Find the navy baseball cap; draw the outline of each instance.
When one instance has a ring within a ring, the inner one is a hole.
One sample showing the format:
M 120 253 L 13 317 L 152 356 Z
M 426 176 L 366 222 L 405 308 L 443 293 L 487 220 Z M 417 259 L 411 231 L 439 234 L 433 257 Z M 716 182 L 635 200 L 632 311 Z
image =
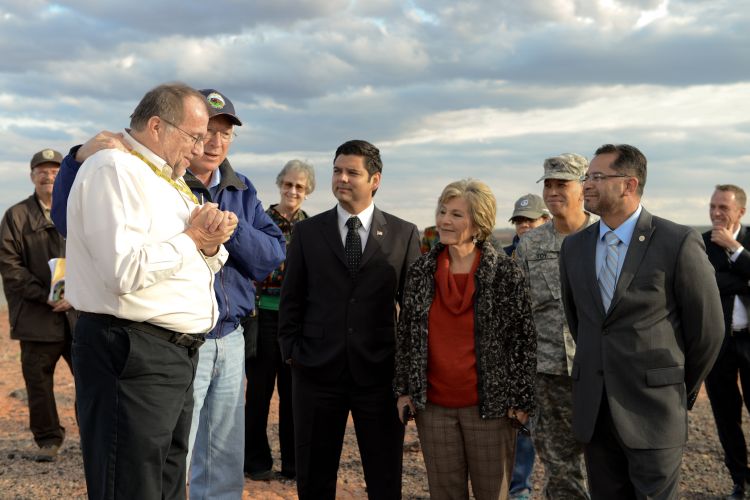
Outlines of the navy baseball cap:
M 227 115 L 234 125 L 242 126 L 242 123 L 236 114 L 234 106 L 230 99 L 220 92 L 214 89 L 202 89 L 198 91 L 206 98 L 210 112 L 210 117 L 221 115 Z

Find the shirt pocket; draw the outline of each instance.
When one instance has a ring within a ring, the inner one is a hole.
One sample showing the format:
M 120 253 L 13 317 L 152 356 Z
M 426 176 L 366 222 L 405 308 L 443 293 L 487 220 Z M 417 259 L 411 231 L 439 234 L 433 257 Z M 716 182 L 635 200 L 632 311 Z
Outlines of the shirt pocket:
M 529 283 L 532 301 L 533 306 L 538 306 L 551 301 L 559 301 L 561 297 L 561 290 L 559 276 L 559 265 L 557 252 L 547 252 L 545 256 L 531 259 L 528 260 L 529 274 Z

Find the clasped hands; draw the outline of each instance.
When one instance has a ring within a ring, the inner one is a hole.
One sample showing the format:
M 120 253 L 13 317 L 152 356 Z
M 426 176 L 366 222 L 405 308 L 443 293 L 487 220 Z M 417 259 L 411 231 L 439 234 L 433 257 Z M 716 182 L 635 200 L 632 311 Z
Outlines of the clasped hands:
M 216 203 L 206 203 L 195 208 L 192 213 L 188 222 L 188 228 L 184 231 L 195 243 L 197 248 L 206 256 L 212 256 L 218 253 L 220 245 L 230 239 L 238 224 L 238 218 L 232 211 L 221 211 Z

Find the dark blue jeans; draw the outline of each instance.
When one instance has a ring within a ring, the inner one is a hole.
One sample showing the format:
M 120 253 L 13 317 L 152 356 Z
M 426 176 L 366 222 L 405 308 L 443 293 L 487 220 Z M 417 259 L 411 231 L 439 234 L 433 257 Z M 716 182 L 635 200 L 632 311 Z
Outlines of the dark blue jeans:
M 512 494 L 521 492 L 527 489 L 531 491 L 531 477 L 533 470 L 535 456 L 535 452 L 532 438 L 519 432 L 517 436 L 515 462 L 509 492 Z

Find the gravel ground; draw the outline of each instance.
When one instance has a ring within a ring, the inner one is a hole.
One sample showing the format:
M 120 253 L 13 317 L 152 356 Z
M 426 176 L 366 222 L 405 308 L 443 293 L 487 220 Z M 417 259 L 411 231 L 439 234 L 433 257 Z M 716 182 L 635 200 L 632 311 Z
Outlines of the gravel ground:
M 23 380 L 21 376 L 19 347 L 17 342 L 9 340 L 6 311 L 0 314 L 0 499 L 25 499 L 32 500 L 85 498 L 86 493 L 79 442 L 79 436 L 73 413 L 73 380 L 64 363 L 59 364 L 56 374 L 56 393 L 62 421 L 67 430 L 67 438 L 55 463 L 36 463 L 28 458 L 28 453 L 35 448 L 28 428 L 28 417 Z M 702 392 L 690 416 L 689 439 L 682 467 L 681 499 L 722 499 L 731 489 L 731 482 L 723 464 L 721 452 L 707 399 Z M 349 423 L 339 474 L 337 497 L 341 499 L 354 499 L 367 498 L 353 427 Z M 412 422 L 407 429 L 404 459 L 403 492 L 405 499 L 429 499 L 423 460 L 419 450 L 415 427 Z M 296 499 L 294 482 L 280 479 L 263 482 L 246 481 L 243 499 Z M 542 469 L 537 462 L 534 474 L 534 492 L 532 498 L 541 500 Z M 273 412 L 270 418 L 274 433 L 278 416 Z M 278 440 L 273 440 L 272 445 L 278 463 Z M 748 433 L 747 418 L 744 425 Z

